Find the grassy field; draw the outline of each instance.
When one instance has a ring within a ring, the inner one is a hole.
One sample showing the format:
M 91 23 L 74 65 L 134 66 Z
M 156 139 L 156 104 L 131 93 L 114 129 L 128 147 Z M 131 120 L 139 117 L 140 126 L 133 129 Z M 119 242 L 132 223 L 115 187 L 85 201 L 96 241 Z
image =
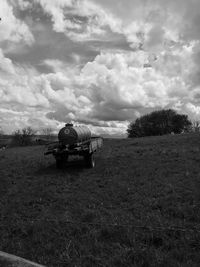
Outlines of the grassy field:
M 96 167 L 92 169 L 86 169 L 82 160 L 72 159 L 64 169 L 58 171 L 55 166 L 55 161 L 52 156 L 43 157 L 44 146 L 17 148 L 11 148 L 0 152 L 0 250 L 49 266 L 105 266 L 109 267 L 114 266 L 144 266 L 200 266 L 200 135 L 192 135 L 177 135 L 127 140 L 110 139 L 104 140 L 104 147 L 96 156 Z

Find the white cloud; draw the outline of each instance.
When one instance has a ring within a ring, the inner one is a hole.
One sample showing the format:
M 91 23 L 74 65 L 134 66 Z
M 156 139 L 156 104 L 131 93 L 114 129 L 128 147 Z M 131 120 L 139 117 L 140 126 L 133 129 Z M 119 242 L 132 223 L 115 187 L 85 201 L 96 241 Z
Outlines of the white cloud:
M 186 106 L 190 111 L 196 115 L 198 115 L 199 117 L 200 113 L 200 106 L 196 106 L 190 103 L 189 102 Z
M 51 16 L 53 24 L 53 29 L 57 32 L 64 32 L 67 36 L 76 41 L 84 41 L 92 39 L 99 39 L 99 35 L 105 35 L 105 27 L 109 27 L 113 32 L 121 33 L 121 21 L 116 18 L 110 13 L 106 12 L 100 5 L 95 4 L 91 1 L 85 0 L 82 1 L 78 0 L 61 0 L 57 1 L 39 0 L 34 0 L 41 5 L 44 11 Z
M 5 41 L 19 42 L 22 41 L 29 45 L 33 43 L 34 39 L 34 37 L 30 31 L 30 30 L 26 24 L 22 21 L 15 17 L 13 10 L 13 7 L 5 0 L 1 0 L 0 17 L 1 17 L 0 26 L 0 42 Z
M 180 106 L 184 106 L 187 101 L 192 101 L 193 97 L 193 93 L 188 85 L 184 68 L 185 61 L 191 52 L 191 48 L 175 52 L 165 59 L 166 54 L 161 54 L 159 59 L 149 68 L 144 68 L 144 64 L 149 58 L 148 53 L 140 51 L 129 53 L 103 53 L 95 58 L 95 60 L 86 64 L 80 73 L 74 72 L 74 75 L 70 76 L 70 81 L 66 79 L 65 82 L 58 73 L 44 76 L 48 81 L 52 94 L 51 101 L 54 101 L 54 112 L 49 113 L 49 118 L 54 118 L 59 121 L 73 120 L 105 127 L 105 123 L 110 123 L 113 121 L 124 121 L 132 119 L 139 115 L 154 109 L 163 108 L 176 107 L 176 103 L 181 100 Z M 52 80 L 59 80 L 64 81 L 58 92 L 56 84 L 52 84 Z M 176 64 L 180 67 L 176 71 Z M 170 71 L 174 68 L 174 72 Z M 49 93 L 48 99 L 51 97 Z
M 187 68 L 184 69 L 185 60 L 190 57 L 193 50 L 185 47 L 184 49 L 165 53 L 161 53 L 156 61 L 152 61 L 151 67 L 144 67 L 144 63 L 149 61 L 149 54 L 143 51 L 114 53 L 103 53 L 97 56 L 93 61 L 88 63 L 79 71 L 75 68 L 69 71 L 61 61 L 55 61 L 47 60 L 46 63 L 55 66 L 54 73 L 46 74 L 39 74 L 35 70 L 20 68 L 9 61 L 8 67 L 5 66 L 6 71 L 12 76 L 12 82 L 8 83 L 4 75 L 0 80 L 1 88 L 0 92 L 1 98 L 1 102 L 5 108 L 12 103 L 15 111 L 19 111 L 18 107 L 29 113 L 29 119 L 36 122 L 34 119 L 34 113 L 30 109 L 43 111 L 44 122 L 51 121 L 63 123 L 67 121 L 73 121 L 88 124 L 94 129 L 102 126 L 103 131 L 110 128 L 114 134 L 116 131 L 123 132 L 127 126 L 127 120 L 134 120 L 137 116 L 159 108 L 177 108 L 177 103 L 180 103 L 178 108 L 181 110 L 189 110 L 193 115 L 198 113 L 198 109 L 193 102 L 197 92 L 193 91 L 188 83 L 187 76 Z M 187 102 L 192 104 L 187 107 Z M 2 60 L 6 61 L 5 56 Z
M 30 68 L 15 65 L 12 61 L 4 56 L 1 50 L 0 51 L 0 89 L 0 93 L 1 97 L 0 101 L 2 105 L 9 103 L 13 103 L 13 105 L 20 105 L 29 107 L 40 106 L 48 107 L 48 100 L 43 97 L 42 92 L 38 89 L 37 84 L 37 80 L 34 76 L 38 75 L 36 71 Z
M 200 5 L 199 0 L 153 1 L 126 0 L 126 4 L 121 0 L 114 2 L 114 0 L 91 1 L 87 0 L 60 0 L 56 1 L 42 0 L 35 0 L 31 2 L 23 0 L 11 1 L 14 7 L 26 12 L 28 17 L 36 6 L 45 13 L 45 26 L 52 19 L 52 27 L 56 36 L 66 35 L 66 40 L 73 39 L 74 53 L 70 53 L 73 63 L 63 61 L 57 58 L 47 58 L 41 62 L 51 73 L 46 74 L 40 73 L 30 64 L 23 65 L 15 62 L 5 55 L 6 48 L 0 50 L 0 114 L 7 114 L 7 118 L 0 121 L 4 126 L 8 121 L 10 129 L 13 123 L 16 127 L 32 124 L 38 127 L 49 124 L 57 128 L 63 123 L 70 120 L 77 122 L 88 124 L 92 130 L 100 133 L 111 132 L 109 133 L 125 132 L 128 121 L 153 110 L 161 108 L 174 108 L 181 112 L 186 112 L 193 118 L 199 117 L 200 95 L 200 51 L 199 47 L 200 41 L 199 31 Z M 35 22 L 29 23 L 30 29 L 24 21 L 17 17 L 10 4 L 2 0 L 2 8 L 0 12 L 2 19 L 0 23 L 0 41 L 15 42 L 19 43 L 33 44 L 34 38 L 31 32 L 31 27 Z M 112 48 L 106 49 L 106 42 L 98 55 L 83 66 L 81 65 L 76 42 L 84 41 L 84 45 L 90 45 L 91 40 L 105 41 L 117 40 L 116 35 L 122 35 L 132 49 L 128 51 Z M 52 40 L 43 40 L 41 45 L 44 50 L 49 48 L 47 43 Z M 50 28 L 48 37 L 53 33 Z M 44 18 L 40 17 L 40 26 Z
M 8 58 L 4 57 L 3 51 L 0 48 L 0 70 L 4 72 L 6 74 L 13 74 L 15 73 L 15 69 L 13 65 L 11 60 Z

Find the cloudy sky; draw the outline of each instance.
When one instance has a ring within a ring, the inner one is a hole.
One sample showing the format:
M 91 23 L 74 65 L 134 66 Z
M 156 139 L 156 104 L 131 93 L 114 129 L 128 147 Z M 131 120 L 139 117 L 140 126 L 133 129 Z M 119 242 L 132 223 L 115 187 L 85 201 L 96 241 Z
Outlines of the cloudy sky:
M 129 121 L 149 112 L 162 108 L 175 108 L 178 112 L 188 114 L 192 120 L 200 119 L 200 0 L 50 0 L 0 0 L 0 125 L 5 132 L 11 132 L 22 127 L 31 126 L 37 130 L 49 126 L 57 129 L 69 121 L 88 125 L 93 132 L 100 134 L 106 133 L 115 134 L 125 134 Z

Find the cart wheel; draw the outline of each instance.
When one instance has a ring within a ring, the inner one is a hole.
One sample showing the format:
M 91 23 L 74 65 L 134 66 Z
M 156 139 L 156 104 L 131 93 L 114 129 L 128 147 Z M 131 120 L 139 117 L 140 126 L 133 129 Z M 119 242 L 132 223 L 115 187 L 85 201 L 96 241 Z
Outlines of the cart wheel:
M 93 153 L 91 153 L 85 156 L 86 167 L 90 168 L 94 168 L 95 166 L 95 161 Z

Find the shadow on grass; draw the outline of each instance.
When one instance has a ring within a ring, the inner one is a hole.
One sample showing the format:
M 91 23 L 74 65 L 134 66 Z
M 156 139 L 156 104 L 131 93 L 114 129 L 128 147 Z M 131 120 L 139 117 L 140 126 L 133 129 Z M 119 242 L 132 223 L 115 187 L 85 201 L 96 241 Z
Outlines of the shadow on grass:
M 56 174 L 65 172 L 69 174 L 74 174 L 79 173 L 85 170 L 86 168 L 85 163 L 83 159 L 71 159 L 63 165 L 62 168 L 58 168 L 56 167 L 56 163 L 51 164 L 48 166 L 44 166 L 38 169 L 36 172 L 37 175 L 41 175 Z

